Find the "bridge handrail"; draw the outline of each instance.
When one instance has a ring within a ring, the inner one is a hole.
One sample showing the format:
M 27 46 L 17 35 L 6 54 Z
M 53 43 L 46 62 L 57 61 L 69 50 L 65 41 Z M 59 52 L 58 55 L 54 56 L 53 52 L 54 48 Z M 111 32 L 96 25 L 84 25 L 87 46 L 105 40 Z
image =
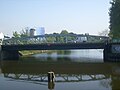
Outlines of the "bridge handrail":
M 78 34 L 46 34 L 44 35 L 39 35 L 31 37 L 30 36 L 28 37 L 24 37 L 12 38 L 8 38 L 3 40 L 3 45 L 8 44 L 6 45 L 17 44 L 33 44 L 31 43 L 35 44 L 36 42 L 36 44 L 41 43 L 70 43 L 83 42 L 84 40 L 83 41 L 81 40 L 82 41 L 77 40 L 77 37 L 85 37 L 89 38 L 92 37 L 97 38 L 95 37 L 104 38 L 105 41 L 108 40 L 108 37 L 104 36 L 88 35 Z M 58 37 L 62 37 L 67 38 L 65 40 L 61 41 L 62 40 L 58 41 L 60 40 L 56 41 L 55 40 L 49 41 L 47 41 L 47 37 L 54 37 L 54 38 Z M 69 36 L 74 37 L 74 40 L 71 39 L 70 41 L 67 39 Z M 93 42 L 100 42 L 97 40 L 95 41 L 90 41 Z M 87 42 L 89 42 L 88 39 Z

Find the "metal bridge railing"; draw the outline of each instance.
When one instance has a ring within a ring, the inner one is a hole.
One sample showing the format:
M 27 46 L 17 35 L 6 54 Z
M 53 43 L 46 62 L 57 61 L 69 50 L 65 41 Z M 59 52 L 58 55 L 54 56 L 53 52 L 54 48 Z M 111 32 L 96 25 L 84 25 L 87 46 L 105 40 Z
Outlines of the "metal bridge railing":
M 97 42 L 104 42 L 108 40 L 108 37 L 100 36 L 86 35 L 70 35 L 72 34 L 68 35 L 70 34 L 66 35 L 61 34 L 63 35 L 54 35 L 50 34 L 48 35 L 43 35 L 39 36 L 41 35 L 38 36 L 28 37 L 14 38 L 4 39 L 2 43 L 4 45 L 10 45 L 25 44 L 34 44 L 49 43 L 77 43 L 90 42 L 94 42 L 92 43 Z

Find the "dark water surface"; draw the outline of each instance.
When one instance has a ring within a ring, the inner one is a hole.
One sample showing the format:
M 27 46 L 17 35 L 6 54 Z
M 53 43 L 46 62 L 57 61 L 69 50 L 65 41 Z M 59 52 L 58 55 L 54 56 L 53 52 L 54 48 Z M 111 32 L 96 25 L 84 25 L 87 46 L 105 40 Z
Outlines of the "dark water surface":
M 93 50 L 83 51 L 76 50 L 72 51 L 57 51 L 46 53 L 38 54 L 27 57 L 23 57 L 19 59 L 21 60 L 15 61 L 1 61 L 0 64 L 0 90 L 120 90 L 120 63 L 104 63 L 102 57 L 102 51 L 100 50 Z M 55 82 L 51 83 L 48 83 L 47 73 L 50 71 L 53 71 L 55 74 Z

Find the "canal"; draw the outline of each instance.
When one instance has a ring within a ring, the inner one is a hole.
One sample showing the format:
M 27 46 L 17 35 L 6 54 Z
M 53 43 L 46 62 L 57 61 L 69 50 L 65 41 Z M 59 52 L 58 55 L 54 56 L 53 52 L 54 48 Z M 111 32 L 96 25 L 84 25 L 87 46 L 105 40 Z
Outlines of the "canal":
M 120 63 L 112 63 L 104 62 L 103 59 L 103 50 L 71 50 L 63 51 L 65 50 L 62 50 L 58 51 L 49 51 L 48 53 L 44 52 L 40 54 L 30 55 L 31 56 L 22 57 L 18 60 L 10 61 L 11 60 L 1 61 L 0 64 L 0 90 L 48 90 L 120 90 Z M 55 82 L 49 83 L 48 84 L 48 80 L 47 73 L 51 71 L 55 73 Z

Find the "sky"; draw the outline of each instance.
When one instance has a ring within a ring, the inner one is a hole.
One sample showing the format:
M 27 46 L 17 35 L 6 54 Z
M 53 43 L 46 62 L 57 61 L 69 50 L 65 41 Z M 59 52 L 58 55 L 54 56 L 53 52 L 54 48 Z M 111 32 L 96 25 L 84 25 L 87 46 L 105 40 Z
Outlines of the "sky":
M 2 32 L 6 35 L 12 36 L 13 31 L 17 31 L 19 32 L 27 27 L 44 27 L 45 29 L 45 33 L 52 33 L 56 32 L 59 33 L 63 30 L 67 30 L 69 32 L 73 32 L 79 34 L 83 34 L 88 33 L 93 35 L 97 35 L 99 31 L 100 32 L 101 32 L 106 29 L 109 29 L 109 16 L 108 11 L 109 13 L 110 3 L 109 5 L 110 0 L 0 0 L 0 32 Z

